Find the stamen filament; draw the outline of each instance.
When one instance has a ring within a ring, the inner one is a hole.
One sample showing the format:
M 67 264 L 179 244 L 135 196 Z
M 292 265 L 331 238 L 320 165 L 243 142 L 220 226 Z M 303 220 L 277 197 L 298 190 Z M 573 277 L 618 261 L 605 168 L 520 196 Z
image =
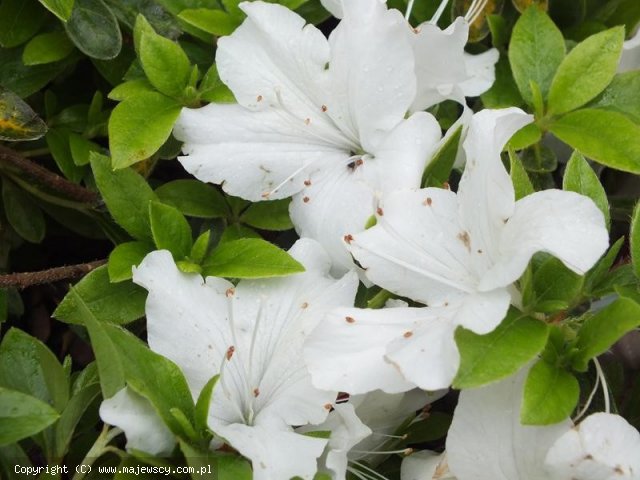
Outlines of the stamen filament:
M 605 407 L 605 412 L 610 414 L 610 406 L 609 391 L 605 376 L 601 366 L 599 362 L 595 356 L 593 359 L 596 370 L 599 377 L 600 377 Z
M 449 0 L 442 0 L 436 11 L 433 16 L 429 21 L 430 24 L 437 24 L 448 3 L 449 3 Z
M 385 476 L 376 471 L 362 463 L 357 461 L 353 461 L 352 463 L 356 465 L 360 468 L 366 470 L 366 471 L 371 473 L 374 479 L 375 478 L 381 480 L 389 480 Z M 365 473 L 361 471 L 360 471 L 360 473 Z
M 574 423 L 577 423 L 580 418 L 587 412 L 600 385 L 600 376 L 597 374 L 595 383 L 593 388 L 591 391 L 583 408 L 581 409 L 573 420 Z
M 414 3 L 415 0 L 409 0 L 405 14 L 405 19 L 408 21 L 412 11 Z

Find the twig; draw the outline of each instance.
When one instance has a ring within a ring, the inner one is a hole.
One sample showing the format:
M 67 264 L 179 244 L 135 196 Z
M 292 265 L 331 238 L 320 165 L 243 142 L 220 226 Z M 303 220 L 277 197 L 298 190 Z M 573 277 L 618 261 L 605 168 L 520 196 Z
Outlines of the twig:
M 16 287 L 20 289 L 35 285 L 45 284 L 67 279 L 75 279 L 83 276 L 100 266 L 106 263 L 105 259 L 81 264 L 59 267 L 41 271 L 16 273 L 0 275 L 0 288 Z
M 97 193 L 70 181 L 29 160 L 17 152 L 1 145 L 0 146 L 0 161 L 13 167 L 19 170 L 38 182 L 63 195 L 67 198 L 88 204 L 97 204 L 100 198 Z

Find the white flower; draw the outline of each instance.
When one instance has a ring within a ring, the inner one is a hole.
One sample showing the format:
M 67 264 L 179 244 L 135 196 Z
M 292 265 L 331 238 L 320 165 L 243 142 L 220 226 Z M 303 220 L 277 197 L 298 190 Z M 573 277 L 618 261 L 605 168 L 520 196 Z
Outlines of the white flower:
M 101 418 L 105 423 L 119 427 L 125 432 L 127 441 L 126 448 L 138 450 L 157 456 L 169 455 L 176 444 L 176 438 L 164 423 L 149 401 L 125 386 L 113 396 L 104 400 L 100 406 L 99 413 Z
M 622 53 L 618 68 L 618 72 L 623 72 L 640 69 L 640 30 L 638 30 L 632 38 L 624 42 Z
M 512 183 L 500 159 L 500 152 L 507 139 L 532 118 L 518 109 L 486 110 L 474 115 L 464 146 L 468 161 L 457 193 L 437 188 L 396 192 L 386 197 L 377 214 L 377 225 L 363 232 L 345 236 L 345 242 L 372 282 L 392 292 L 425 304 L 429 308 L 397 308 L 378 310 L 343 309 L 335 311 L 311 334 L 304 353 L 316 386 L 360 393 L 379 388 L 389 392 L 405 391 L 415 385 L 430 390 L 447 387 L 458 369 L 459 355 L 453 337 L 456 327 L 461 325 L 479 334 L 489 333 L 502 321 L 510 304 L 512 283 L 520 277 L 534 252 L 545 251 L 554 255 L 573 271 L 583 273 L 590 268 L 606 249 L 608 241 L 603 215 L 590 199 L 572 192 L 548 190 L 535 193 L 515 202 Z M 332 352 L 326 361 L 326 352 Z
M 640 479 L 640 433 L 634 428 L 621 416 L 607 413 L 597 413 L 591 415 L 557 439 L 546 455 L 545 463 L 554 480 L 593 480 Z
M 439 454 L 426 450 L 413 453 L 402 461 L 401 468 L 401 480 L 436 480 L 455 479 L 449 470 L 445 453 Z
M 377 0 L 352 0 L 345 6 L 344 17 L 327 40 L 320 31 L 293 12 L 279 5 L 257 2 L 240 4 L 248 18 L 231 36 L 219 39 L 216 63 L 221 78 L 235 94 L 238 105 L 210 105 L 196 110 L 184 109 L 176 125 L 175 136 L 185 142 L 181 162 L 187 170 L 201 180 L 221 184 L 225 191 L 252 201 L 293 197 L 290 212 L 299 236 L 313 238 L 321 242 L 330 255 L 338 273 L 354 267 L 340 239 L 346 231 L 361 231 L 376 209 L 378 196 L 397 189 L 418 187 L 423 171 L 441 136 L 439 125 L 431 114 L 420 112 L 404 118 L 416 95 L 415 63 L 407 24 L 398 10 L 389 10 Z
M 289 252 L 306 267 L 306 272 L 284 278 L 240 281 L 236 287 L 224 279 L 183 273 L 178 270 L 169 252 L 159 251 L 150 253 L 134 272 L 134 281 L 149 290 L 146 308 L 149 347 L 175 362 L 182 370 L 195 399 L 210 377 L 221 374 L 213 392 L 208 421 L 210 428 L 242 454 L 252 460 L 256 479 L 288 480 L 292 477 L 312 478 L 316 470 L 316 459 L 322 454 L 327 440 L 296 434 L 291 426 L 324 422 L 337 392 L 322 392 L 313 387 L 302 359 L 302 344 L 307 334 L 321 318 L 326 309 L 352 304 L 358 283 L 357 276 L 353 271 L 338 281 L 329 276 L 330 260 L 314 240 L 302 239 Z M 132 416 L 112 422 L 123 428 L 130 443 L 149 424 L 143 414 L 138 420 Z M 103 409 L 103 419 L 112 421 L 115 399 Z

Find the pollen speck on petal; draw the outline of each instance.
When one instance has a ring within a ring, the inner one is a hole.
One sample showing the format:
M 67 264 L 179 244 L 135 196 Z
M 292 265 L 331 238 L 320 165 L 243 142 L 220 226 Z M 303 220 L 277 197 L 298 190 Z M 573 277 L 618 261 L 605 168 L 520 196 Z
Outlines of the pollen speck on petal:
M 263 96 L 262 95 L 258 95 L 256 99 L 258 101 L 256 102 L 261 102 L 263 100 Z
M 326 105 L 322 105 L 321 110 L 323 111 L 321 112 L 325 112 L 327 111 L 327 107 Z
M 424 200 L 423 205 L 427 206 L 431 206 L 433 202 L 431 197 L 428 197 Z
M 304 122 L 306 126 L 307 125 L 310 125 L 311 121 L 311 119 L 310 118 L 306 118 Z
M 343 238 L 346 243 L 349 244 L 353 241 L 354 237 L 350 234 L 348 234 L 343 237 Z
M 304 302 L 301 306 L 302 309 L 304 309 L 308 308 L 309 304 L 308 302 Z
M 383 216 L 384 214 L 384 212 L 382 208 L 378 207 L 376 211 L 376 212 L 379 216 Z
M 324 405 L 324 408 L 327 410 L 331 410 L 333 408 L 332 405 L 333 404 L 328 403 Z
M 410 338 L 413 334 L 413 332 L 412 331 L 408 331 L 403 334 L 404 339 L 405 338 Z
M 355 321 L 355 319 L 353 317 L 347 316 L 346 315 L 345 319 L 347 323 L 354 323 Z
M 235 289 L 233 288 L 228 288 L 225 293 L 226 297 L 232 297 L 235 293 Z
M 309 186 L 311 185 L 311 181 L 309 180 L 305 180 L 304 183 L 305 186 Z
M 257 387 L 253 389 L 253 393 L 254 397 L 258 397 L 260 393 L 260 391 L 258 387 Z
M 308 203 L 310 200 L 311 199 L 307 196 L 305 196 L 304 198 L 303 196 L 303 201 L 304 203 Z

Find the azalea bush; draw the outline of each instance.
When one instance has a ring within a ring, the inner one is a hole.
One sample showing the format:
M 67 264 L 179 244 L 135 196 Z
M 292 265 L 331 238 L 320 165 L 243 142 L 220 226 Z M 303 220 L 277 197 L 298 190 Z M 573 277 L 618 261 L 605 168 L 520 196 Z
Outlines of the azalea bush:
M 0 0 L 0 178 L 2 184 L 0 306 L 0 478 L 115 479 L 168 477 L 178 479 L 573 480 L 640 479 L 640 183 L 640 4 L 635 0 L 309 0 Z

